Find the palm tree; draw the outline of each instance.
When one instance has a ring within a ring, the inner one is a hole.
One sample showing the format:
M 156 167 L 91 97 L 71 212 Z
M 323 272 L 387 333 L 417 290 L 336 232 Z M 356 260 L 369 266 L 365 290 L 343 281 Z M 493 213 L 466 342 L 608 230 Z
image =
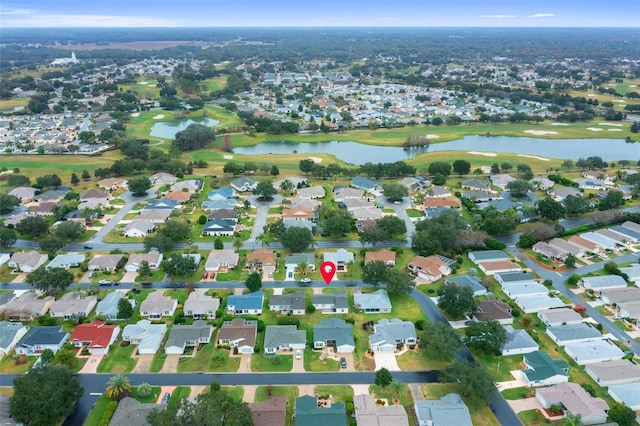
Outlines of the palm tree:
M 121 374 L 116 374 L 109 379 L 107 383 L 107 387 L 105 393 L 108 398 L 119 401 L 121 399 L 130 394 L 131 388 L 131 384 L 128 377 Z
M 151 385 L 145 382 L 138 386 L 137 391 L 138 395 L 144 398 L 148 397 L 152 393 L 152 389 Z
M 295 268 L 295 272 L 302 275 L 306 276 L 308 270 L 309 264 L 306 260 L 305 261 L 304 259 L 299 262 L 298 263 Z
M 405 384 L 402 380 L 394 378 L 391 382 L 389 386 L 390 389 L 395 398 L 398 398 L 400 393 L 403 389 L 405 385 Z
M 232 245 L 235 250 L 239 250 L 243 245 L 243 241 L 241 238 L 237 237 L 233 239 Z

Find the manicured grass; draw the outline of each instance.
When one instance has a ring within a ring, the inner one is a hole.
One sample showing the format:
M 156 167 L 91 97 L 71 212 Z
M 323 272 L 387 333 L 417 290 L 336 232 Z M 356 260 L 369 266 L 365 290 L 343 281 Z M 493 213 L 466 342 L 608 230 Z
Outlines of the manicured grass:
M 182 398 L 186 398 L 190 395 L 191 389 L 189 386 L 177 386 L 174 390 L 170 397 L 169 402 L 167 406 L 167 410 L 177 411 L 180 406 Z
M 512 400 L 517 400 L 535 396 L 535 391 L 533 388 L 521 387 L 516 388 L 506 389 L 501 393 L 505 399 Z
M 522 369 L 521 365 L 522 359 L 522 355 L 499 356 L 482 354 L 475 351 L 473 353 L 477 361 L 483 365 L 496 382 L 515 380 L 509 371 Z
M 421 217 L 423 216 L 423 212 L 419 210 L 415 209 L 407 209 L 406 211 L 408 216 L 411 217 Z
M 303 357 L 305 371 L 338 371 L 340 368 L 339 362 L 335 360 L 331 359 L 320 360 L 321 352 L 317 351 L 314 351 L 310 349 L 305 349 Z
M 84 423 L 84 426 L 99 426 L 103 415 L 108 405 L 112 400 L 103 395 L 99 397 Z
M 259 354 L 254 354 L 251 359 L 251 371 L 256 372 L 290 372 L 293 366 L 293 355 L 276 355 L 279 359 L 279 364 L 275 363 L 274 362 L 275 357 L 266 357 L 261 353 Z
M 19 274 L 14 274 L 10 272 L 14 269 L 8 267 L 7 265 L 3 265 L 0 269 L 0 281 L 7 283 L 12 282 L 18 275 Z
M 499 426 L 500 424 L 485 402 L 468 399 L 470 398 L 462 398 L 469 409 L 474 426 Z M 427 384 L 422 386 L 422 390 L 426 400 L 439 399 L 450 393 L 461 393 L 461 387 L 457 384 Z M 523 423 L 526 425 L 530 425 L 532 423 Z
M 404 371 L 440 370 L 445 368 L 449 365 L 446 361 L 430 359 L 425 353 L 416 348 L 415 350 L 409 350 L 397 358 L 398 366 Z
M 14 350 L 7 355 L 3 357 L 0 361 L 0 373 L 7 374 L 19 374 L 26 373 L 33 365 L 38 358 L 34 356 L 26 357 L 27 362 L 23 364 L 22 363 L 18 364 L 11 358 L 14 354 Z
M 161 388 L 160 386 L 151 386 L 152 391 L 150 395 L 146 397 L 143 397 L 138 394 L 138 386 L 132 388 L 132 397 L 138 401 L 142 403 L 155 403 L 160 396 Z
M 414 409 L 414 400 L 408 385 L 404 385 L 396 394 L 391 387 L 383 388 L 375 385 L 371 385 L 368 390 L 376 399 L 381 398 L 386 398 L 389 404 L 393 404 L 393 398 L 398 398 L 399 402 L 405 409 L 408 415 L 410 424 L 416 424 L 417 420 Z
M 325 396 L 331 395 L 336 402 L 346 402 L 347 397 L 354 398 L 354 392 L 352 387 L 348 385 L 319 385 L 314 388 L 314 393 L 320 396 L 324 395 Z
M 244 388 L 240 386 L 226 386 L 222 388 L 229 394 L 229 395 L 233 400 L 237 402 L 241 402 L 244 394 Z
M 534 410 L 529 410 L 523 411 L 517 414 L 518 418 L 522 421 L 523 424 L 528 426 L 530 425 L 551 424 L 546 419 L 540 412 L 537 408 Z
M 254 402 L 264 402 L 275 396 L 285 396 L 287 400 L 286 413 L 286 426 L 295 426 L 295 419 L 293 418 L 295 401 L 299 394 L 298 386 L 258 386 L 255 393 Z
M 137 345 L 129 345 L 125 347 L 120 346 L 121 338 L 119 338 L 111 347 L 110 351 L 101 361 L 97 368 L 97 373 L 127 373 L 132 371 L 138 361 L 133 356 L 137 348 Z
M 229 357 L 229 350 L 221 349 L 216 349 L 214 343 L 208 343 L 198 350 L 195 357 L 183 357 L 178 363 L 177 369 L 179 373 L 188 372 L 205 372 L 209 371 L 222 372 L 235 372 L 239 367 L 240 357 Z M 211 342 L 216 341 L 215 336 L 212 336 Z
M 155 354 L 151 363 L 149 367 L 149 372 L 152 373 L 158 373 L 162 368 L 167 357 L 166 353 L 163 352 L 165 351 L 159 350 Z

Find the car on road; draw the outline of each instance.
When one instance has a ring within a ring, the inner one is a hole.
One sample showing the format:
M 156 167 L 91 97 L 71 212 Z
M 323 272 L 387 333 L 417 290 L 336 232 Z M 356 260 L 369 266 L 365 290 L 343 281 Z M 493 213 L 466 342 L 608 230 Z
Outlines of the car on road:
M 301 350 L 296 350 L 295 357 L 295 359 L 299 360 L 302 359 L 302 354 Z
M 403 203 L 400 201 L 394 201 L 394 204 L 396 205 L 400 205 Z
M 300 279 L 300 283 L 311 283 L 311 279 L 307 277 Z
M 89 250 L 93 249 L 93 246 L 89 245 L 84 245 L 84 249 Z
M 109 280 L 100 280 L 99 282 L 98 280 L 98 285 L 101 286 L 110 286 L 114 284 L 113 281 Z
M 340 365 L 342 369 L 343 367 L 343 369 L 347 367 L 347 362 L 345 357 L 341 357 L 340 360 Z

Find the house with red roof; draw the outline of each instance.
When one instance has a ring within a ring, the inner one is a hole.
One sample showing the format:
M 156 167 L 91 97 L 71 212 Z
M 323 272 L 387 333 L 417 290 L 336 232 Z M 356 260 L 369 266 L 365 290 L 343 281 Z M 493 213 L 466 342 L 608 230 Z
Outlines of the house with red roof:
M 81 324 L 75 327 L 69 341 L 76 347 L 87 347 L 91 355 L 105 355 L 109 350 L 110 345 L 117 339 L 120 331 L 120 327 L 116 325 L 107 325 L 102 321 L 97 320 L 88 324 Z

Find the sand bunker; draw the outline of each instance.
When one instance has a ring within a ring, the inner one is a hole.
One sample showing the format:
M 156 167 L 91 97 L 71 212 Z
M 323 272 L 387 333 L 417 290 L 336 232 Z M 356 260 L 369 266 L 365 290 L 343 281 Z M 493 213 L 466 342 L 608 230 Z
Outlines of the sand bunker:
M 634 84 L 629 86 L 630 88 L 634 88 L 638 86 Z
M 146 81 L 142 81 L 137 84 L 141 85 L 148 85 L 148 82 Z
M 483 152 L 471 151 L 466 153 L 473 155 L 480 155 L 490 157 L 495 157 L 498 155 L 495 153 L 487 152 Z
M 223 155 L 223 158 L 227 160 L 233 159 L 233 155 L 232 155 L 227 154 Z
M 542 157 L 530 155 L 520 154 L 517 156 L 527 158 L 536 159 L 542 161 L 550 161 L 550 159 Z
M 598 132 L 604 130 L 600 128 L 596 128 L 590 127 L 586 129 L 594 132 Z
M 535 130 L 525 130 L 524 133 L 526 133 L 538 136 L 551 135 L 556 135 L 559 133 L 555 131 Z
M 138 112 L 134 112 L 136 113 L 132 113 L 131 116 L 133 117 L 137 117 L 141 114 Z
M 609 132 L 620 132 L 623 130 L 621 129 L 608 129 Z
M 320 163 L 324 160 L 322 158 L 314 157 L 309 157 L 309 159 L 310 159 L 315 163 Z
M 590 94 L 587 96 L 591 97 L 595 97 L 597 95 L 593 94 Z
M 439 137 L 439 135 L 431 134 L 427 134 L 425 137 L 428 139 L 434 139 Z
M 550 125 L 555 126 L 568 126 L 568 124 L 566 123 L 553 123 Z
M 624 100 L 613 100 L 613 102 L 623 103 L 627 102 Z
M 609 126 L 622 127 L 623 125 L 624 124 L 614 123 L 602 123 L 602 122 L 597 124 L 604 126 Z
M 164 117 L 164 115 L 163 114 L 159 114 L 155 116 L 154 115 L 153 119 L 157 120 L 165 118 Z

